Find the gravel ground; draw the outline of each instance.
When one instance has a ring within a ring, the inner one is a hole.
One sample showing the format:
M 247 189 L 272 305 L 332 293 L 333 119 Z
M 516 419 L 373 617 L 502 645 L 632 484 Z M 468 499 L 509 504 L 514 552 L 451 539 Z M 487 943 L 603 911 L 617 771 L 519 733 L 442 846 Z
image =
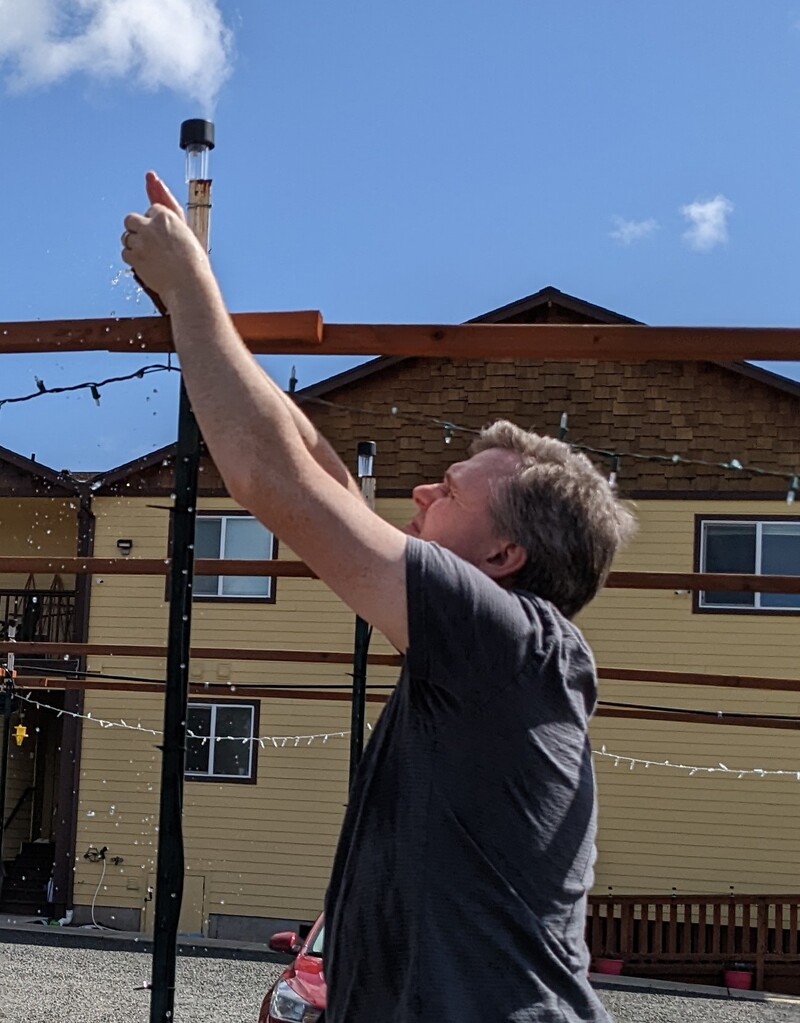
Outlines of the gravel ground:
M 150 957 L 144 953 L 110 950 L 97 950 L 0 942 L 0 1021 L 10 1023 L 148 1023 L 149 993 L 133 990 L 149 977 Z M 176 1023 L 255 1023 L 263 994 L 283 967 L 270 963 L 229 959 L 181 956 L 177 967 Z M 607 990 L 599 992 L 616 1023 L 799 1023 L 800 1008 L 797 1004 L 753 1002 Z

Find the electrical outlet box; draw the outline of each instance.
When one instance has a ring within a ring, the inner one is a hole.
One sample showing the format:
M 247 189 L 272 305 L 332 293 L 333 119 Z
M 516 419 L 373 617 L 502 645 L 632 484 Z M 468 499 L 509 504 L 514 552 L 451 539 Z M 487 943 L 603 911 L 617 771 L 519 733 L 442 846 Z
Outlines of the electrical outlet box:
M 140 889 L 140 884 L 139 880 L 135 877 L 131 877 L 127 879 L 126 890 L 139 891 Z

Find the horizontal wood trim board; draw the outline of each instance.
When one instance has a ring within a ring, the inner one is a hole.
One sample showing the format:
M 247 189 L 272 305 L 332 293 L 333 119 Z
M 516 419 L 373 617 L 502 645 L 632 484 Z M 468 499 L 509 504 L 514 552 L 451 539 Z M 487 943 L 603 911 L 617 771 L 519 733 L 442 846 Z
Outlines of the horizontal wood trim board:
M 606 582 L 606 588 L 647 589 L 675 589 L 800 594 L 800 576 L 793 576 L 704 573 L 612 572 Z M 124 558 L 92 558 L 0 557 L 0 573 L 40 573 L 55 572 L 82 575 L 104 574 L 111 575 L 166 575 L 169 571 L 170 559 Z M 197 559 L 194 570 L 196 575 L 259 576 L 317 578 L 303 562 L 282 560 Z
M 598 667 L 598 678 L 624 682 L 647 682 L 663 684 L 714 686 L 744 689 L 758 689 L 779 691 L 800 692 L 800 680 L 746 676 L 703 674 L 691 672 L 664 671 Z
M 167 646 L 116 644 L 50 643 L 5 641 L 0 644 L 0 653 L 13 653 L 20 658 L 45 655 L 74 656 L 166 658 Z M 350 666 L 354 660 L 351 652 L 336 652 L 292 650 L 251 650 L 235 648 L 195 647 L 189 652 L 192 659 L 225 660 L 345 664 Z M 376 665 L 401 666 L 402 658 L 397 654 L 370 654 L 369 663 Z
M 689 711 L 673 712 L 652 711 L 636 709 L 605 707 L 600 706 L 595 712 L 595 717 L 609 717 L 650 720 L 675 721 L 741 727 L 776 728 L 800 731 L 800 718 L 783 720 L 752 715 L 744 719 L 732 717 L 721 712 L 718 716 Z
M 693 327 L 587 324 L 508 324 L 474 323 L 451 325 L 395 324 L 325 324 L 317 311 L 233 314 L 233 320 L 250 350 L 256 354 L 303 354 L 426 357 L 458 359 L 506 359 L 619 361 L 633 363 L 652 361 L 685 361 L 800 360 L 800 330 L 791 328 Z M 69 352 L 101 351 L 158 353 L 173 351 L 169 318 L 147 317 L 0 323 L 0 353 Z
M 738 718 L 721 712 L 717 715 L 688 710 L 675 712 L 667 712 L 634 708 L 601 707 L 595 711 L 595 717 L 611 717 L 646 720 L 675 721 L 719 725 L 800 730 L 800 720 L 761 717 L 752 714 L 745 718 Z M 350 702 L 353 694 L 348 690 L 307 690 L 300 687 L 281 689 L 268 689 L 253 685 L 237 685 L 232 688 L 193 683 L 190 687 L 190 694 L 226 696 L 233 698 L 286 699 Z M 151 684 L 98 682 L 91 680 L 82 681 L 31 677 L 20 681 L 25 683 L 18 686 L 22 689 L 50 689 L 55 690 L 74 689 L 103 691 L 154 692 L 163 691 L 163 687 Z M 372 703 L 385 703 L 391 694 L 367 692 L 366 701 Z M 342 729 L 332 727 L 329 731 L 334 732 Z
M 665 684 L 710 686 L 795 692 L 800 690 L 800 680 L 778 678 L 686 672 L 597 667 L 598 678 L 611 681 Z M 165 658 L 167 647 L 91 644 L 55 644 L 12 642 L 0 642 L 0 654 L 14 653 L 21 658 L 43 654 L 74 656 L 120 656 Z M 212 648 L 198 647 L 192 649 L 190 656 L 195 659 L 311 663 L 352 664 L 352 655 L 348 653 L 315 651 L 273 650 L 244 650 L 233 648 Z M 395 667 L 402 666 L 402 657 L 397 654 L 370 654 L 369 664 Z M 208 691 L 228 691 L 226 686 L 209 684 Z M 89 682 L 72 680 L 77 682 L 76 688 L 90 688 Z M 247 687 L 249 683 L 236 683 L 237 691 Z M 121 688 L 129 688 L 131 683 L 120 682 Z

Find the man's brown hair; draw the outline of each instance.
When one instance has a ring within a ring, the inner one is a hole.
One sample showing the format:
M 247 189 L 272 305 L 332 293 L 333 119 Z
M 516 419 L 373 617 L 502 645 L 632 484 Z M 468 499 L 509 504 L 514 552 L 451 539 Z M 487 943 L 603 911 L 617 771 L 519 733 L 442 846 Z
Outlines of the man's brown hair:
M 517 471 L 500 482 L 492 496 L 490 510 L 495 531 L 525 549 L 528 555 L 526 564 L 513 581 L 514 588 L 526 590 L 553 603 L 566 617 L 571 618 L 595 596 L 607 577 L 615 553 L 633 534 L 636 527 L 633 515 L 618 499 L 611 486 L 585 455 L 574 451 L 564 442 L 524 430 L 508 421 L 500 420 L 483 430 L 471 448 L 471 455 L 490 448 L 510 449 L 520 457 L 520 465 Z

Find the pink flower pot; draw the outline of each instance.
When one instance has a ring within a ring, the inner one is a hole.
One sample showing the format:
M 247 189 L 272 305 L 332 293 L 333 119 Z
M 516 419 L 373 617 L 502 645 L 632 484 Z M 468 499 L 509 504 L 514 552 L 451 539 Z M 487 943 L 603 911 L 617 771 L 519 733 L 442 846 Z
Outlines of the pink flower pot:
M 735 989 L 748 990 L 752 989 L 753 979 L 753 973 L 748 970 L 737 970 L 731 969 L 725 971 L 724 978 L 724 982 L 726 987 Z
M 621 975 L 623 967 L 623 960 L 619 959 L 605 958 L 597 958 L 595 961 L 595 969 L 597 973 L 608 975 Z

